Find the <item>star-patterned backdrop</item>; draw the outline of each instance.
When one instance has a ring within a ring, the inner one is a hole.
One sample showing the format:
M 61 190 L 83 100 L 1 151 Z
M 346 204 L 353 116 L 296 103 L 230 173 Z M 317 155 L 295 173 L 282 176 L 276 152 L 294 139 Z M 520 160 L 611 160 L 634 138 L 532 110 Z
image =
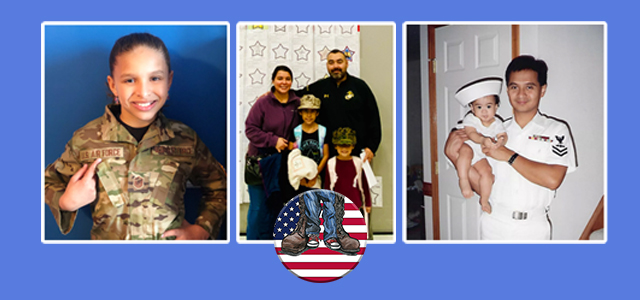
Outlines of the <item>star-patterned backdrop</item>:
M 269 90 L 271 86 L 271 75 L 275 67 L 279 65 L 286 65 L 293 71 L 292 89 L 300 89 L 328 75 L 326 68 L 326 55 L 335 48 L 344 51 L 349 61 L 348 73 L 355 76 L 360 76 L 360 43 L 359 24 L 332 24 L 328 23 L 318 24 L 238 24 L 238 60 L 238 104 L 240 115 L 237 126 L 240 135 L 239 144 L 238 166 L 244 166 L 244 158 L 249 142 L 244 132 L 244 121 L 257 98 Z M 249 203 L 249 198 L 243 172 L 239 172 L 243 192 L 238 195 L 240 203 Z

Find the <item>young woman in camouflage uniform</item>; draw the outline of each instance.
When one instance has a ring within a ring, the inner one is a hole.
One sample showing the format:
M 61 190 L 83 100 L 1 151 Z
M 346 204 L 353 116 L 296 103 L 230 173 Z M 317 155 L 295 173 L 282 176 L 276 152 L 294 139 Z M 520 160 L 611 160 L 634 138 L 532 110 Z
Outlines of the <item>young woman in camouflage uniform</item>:
M 173 76 L 167 48 L 159 38 L 147 33 L 135 33 L 119 38 L 111 51 L 110 62 L 111 73 L 108 77 L 108 85 L 114 96 L 114 104 L 107 105 L 104 116 L 90 122 L 75 132 L 61 157 L 45 169 L 45 201 L 49 206 L 62 232 L 66 234 L 72 229 L 78 209 L 88 204 L 92 207 L 93 226 L 91 233 L 92 239 L 198 239 L 215 238 L 226 211 L 226 173 L 194 131 L 183 123 L 167 119 L 160 111 L 167 99 Z M 184 220 L 185 210 L 183 199 L 187 180 L 203 189 L 199 215 L 194 225 Z

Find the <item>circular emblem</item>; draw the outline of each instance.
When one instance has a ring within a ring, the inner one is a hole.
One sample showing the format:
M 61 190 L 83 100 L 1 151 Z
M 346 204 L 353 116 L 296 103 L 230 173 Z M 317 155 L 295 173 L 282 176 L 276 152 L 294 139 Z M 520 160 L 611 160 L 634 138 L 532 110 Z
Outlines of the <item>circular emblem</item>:
M 139 190 L 143 188 L 144 186 L 144 179 L 142 176 L 138 175 L 133 175 L 133 185 L 134 189 Z
M 274 227 L 274 236 L 276 252 L 283 265 L 295 275 L 302 279 L 313 282 L 330 282 L 340 279 L 356 267 L 365 251 L 367 235 L 367 229 L 364 218 L 357 207 L 349 199 L 342 195 L 328 190 L 313 190 L 301 194 L 291 199 L 280 212 Z

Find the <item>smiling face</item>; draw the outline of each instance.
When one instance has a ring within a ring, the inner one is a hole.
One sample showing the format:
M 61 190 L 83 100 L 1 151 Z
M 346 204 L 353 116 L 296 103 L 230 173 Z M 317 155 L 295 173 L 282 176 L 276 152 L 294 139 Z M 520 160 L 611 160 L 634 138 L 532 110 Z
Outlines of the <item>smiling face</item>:
M 471 103 L 471 109 L 474 115 L 482 121 L 483 125 L 487 127 L 495 121 L 495 115 L 497 111 L 498 105 L 496 105 L 495 95 L 489 95 L 478 99 Z
M 299 112 L 302 117 L 303 121 L 306 125 L 312 125 L 315 123 L 316 119 L 319 114 L 319 111 L 315 109 L 303 109 L 299 111 Z
M 346 74 L 348 63 L 344 54 L 340 53 L 330 53 L 327 57 L 327 64 L 326 62 L 327 70 L 332 78 L 339 82 L 346 79 Z
M 276 73 L 275 77 L 272 82 L 274 86 L 277 93 L 284 94 L 288 94 L 291 87 L 292 82 L 291 73 L 290 75 L 287 71 L 281 70 Z
M 537 71 L 526 69 L 516 72 L 512 72 L 509 77 L 507 91 L 511 106 L 513 107 L 514 116 L 533 117 L 538 109 L 540 98 L 542 98 L 546 91 L 546 85 L 540 86 L 538 80 Z
M 336 145 L 335 148 L 337 150 L 338 156 L 339 158 L 344 159 L 350 159 L 351 157 L 351 153 L 354 148 L 354 145 Z
M 138 46 L 127 52 L 122 53 L 117 56 L 112 75 L 108 76 L 109 87 L 113 94 L 118 97 L 121 105 L 121 121 L 132 127 L 139 128 L 147 126 L 153 122 L 168 98 L 168 94 L 172 81 L 173 72 L 170 71 L 162 52 L 145 46 Z

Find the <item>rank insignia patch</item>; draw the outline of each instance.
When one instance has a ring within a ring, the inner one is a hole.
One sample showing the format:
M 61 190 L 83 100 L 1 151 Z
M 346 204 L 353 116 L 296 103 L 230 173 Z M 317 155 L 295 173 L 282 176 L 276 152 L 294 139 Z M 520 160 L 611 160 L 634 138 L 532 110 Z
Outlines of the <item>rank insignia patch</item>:
M 149 181 L 142 175 L 138 174 L 133 174 L 129 177 L 128 182 L 129 187 L 128 192 L 131 193 L 137 192 L 140 193 L 146 193 L 150 191 Z
M 557 145 L 553 145 L 552 148 L 553 153 L 554 153 L 559 156 L 562 157 L 568 153 L 568 151 L 567 147 L 563 143 L 565 136 L 555 136 L 558 143 Z
M 133 184 L 134 189 L 139 190 L 141 190 L 144 186 L 144 179 L 140 176 L 136 175 L 132 178 Z

